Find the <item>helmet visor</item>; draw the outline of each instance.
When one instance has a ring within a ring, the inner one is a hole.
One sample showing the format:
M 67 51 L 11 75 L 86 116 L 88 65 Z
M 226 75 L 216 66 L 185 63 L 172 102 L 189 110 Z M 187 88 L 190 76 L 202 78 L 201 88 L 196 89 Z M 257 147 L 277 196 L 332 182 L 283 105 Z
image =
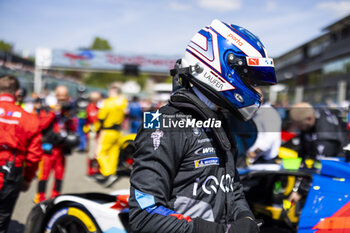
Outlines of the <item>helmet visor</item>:
M 271 58 L 258 58 L 246 57 L 246 65 L 243 69 L 243 74 L 241 74 L 247 78 L 248 78 L 250 84 L 253 85 L 272 85 L 277 83 L 274 66 L 273 59 Z

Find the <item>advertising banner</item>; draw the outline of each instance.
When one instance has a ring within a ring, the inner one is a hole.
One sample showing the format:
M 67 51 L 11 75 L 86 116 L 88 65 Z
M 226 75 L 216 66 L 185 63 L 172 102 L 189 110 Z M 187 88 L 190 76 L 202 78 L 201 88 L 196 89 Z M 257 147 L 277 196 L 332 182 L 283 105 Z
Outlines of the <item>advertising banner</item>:
M 104 70 L 123 70 L 125 65 L 137 65 L 140 72 L 164 73 L 168 73 L 169 71 L 174 65 L 178 57 L 172 56 L 148 55 L 130 55 L 114 53 L 113 52 L 84 50 L 79 51 L 65 50 L 38 49 L 36 52 L 36 65 L 41 68 L 48 68 L 52 67 L 69 68 L 89 69 Z

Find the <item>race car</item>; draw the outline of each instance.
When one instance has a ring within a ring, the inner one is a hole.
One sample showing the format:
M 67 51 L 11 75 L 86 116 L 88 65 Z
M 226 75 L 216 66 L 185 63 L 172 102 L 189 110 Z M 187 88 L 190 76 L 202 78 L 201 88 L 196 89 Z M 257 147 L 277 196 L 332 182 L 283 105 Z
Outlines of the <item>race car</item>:
M 128 225 L 128 204 L 129 190 L 121 190 L 111 194 L 95 193 L 69 194 L 61 195 L 53 199 L 47 200 L 34 206 L 29 215 L 26 222 L 25 233 L 123 233 L 130 232 Z
M 320 169 L 299 169 L 300 161 L 294 167 L 290 166 L 286 169 L 283 169 L 283 165 L 259 165 L 240 170 L 241 178 L 247 200 L 256 217 L 264 220 L 264 224 L 260 232 L 277 233 L 290 233 L 294 232 L 303 233 L 324 233 L 333 232 L 340 233 L 350 232 L 350 164 L 340 159 L 333 158 L 321 160 L 319 165 Z M 291 203 L 288 199 L 289 195 L 297 188 L 300 183 L 309 184 L 306 191 L 302 196 L 301 200 L 295 203 Z
M 313 163 L 309 169 L 299 169 L 301 158 L 295 158 L 296 154 L 284 149 L 287 155 L 282 164 L 262 165 L 255 165 L 239 171 L 247 200 L 256 217 L 264 220 L 264 224 L 261 228 L 262 233 L 327 233 L 331 232 L 338 233 L 350 232 L 350 164 L 340 159 L 325 159 L 317 163 Z M 128 198 L 129 190 L 123 190 L 110 194 L 94 193 L 72 194 L 65 194 L 38 204 L 33 208 L 27 219 L 25 233 L 54 233 L 59 232 L 76 233 L 115 233 L 130 232 L 128 220 Z M 294 203 L 288 202 L 288 198 L 301 181 L 310 185 L 299 202 Z M 252 143 L 251 137 L 255 137 L 248 124 L 246 130 L 242 130 L 243 140 L 242 145 L 248 145 Z M 131 173 L 132 161 L 123 164 L 127 174 Z M 128 155 L 124 157 L 133 160 Z M 306 160 L 306 167 L 310 165 Z
M 261 229 L 262 232 L 277 233 L 289 233 L 294 232 L 303 233 L 350 232 L 350 164 L 340 160 L 321 160 L 322 168 L 310 171 L 304 170 L 287 170 L 274 165 L 263 170 L 256 168 L 252 168 L 245 170 L 240 170 L 241 178 L 245 191 L 247 200 L 257 218 L 263 219 L 265 223 Z M 27 219 L 25 233 L 57 233 L 61 232 L 78 233 L 115 233 L 130 232 L 128 221 L 128 198 L 129 190 L 121 190 L 111 194 L 94 193 L 72 194 L 65 194 L 38 204 L 32 210 Z M 288 203 L 287 199 L 299 178 L 311 183 L 308 193 L 297 203 Z
M 342 158 L 332 158 L 324 159 L 318 162 L 308 159 L 304 161 L 298 157 L 296 150 L 299 144 L 299 139 L 296 134 L 286 131 L 282 131 L 281 135 L 282 139 L 282 146 L 279 150 L 279 155 L 276 161 L 282 164 L 261 164 L 248 166 L 248 168 L 239 169 L 239 171 L 247 200 L 256 217 L 264 220 L 264 224 L 261 228 L 261 232 L 266 233 L 326 233 L 330 232 L 341 233 L 350 232 L 350 164 Z M 236 132 L 236 140 L 238 144 L 238 161 L 241 161 L 241 167 L 246 167 L 245 159 L 245 151 L 253 144 L 256 139 L 256 133 L 253 121 L 249 122 L 240 122 L 235 126 Z M 293 192 L 297 191 L 300 184 L 308 185 L 302 196 L 301 200 L 295 203 L 291 203 L 288 199 Z M 350 154 L 350 145 L 346 154 Z M 300 169 L 302 162 L 304 169 Z

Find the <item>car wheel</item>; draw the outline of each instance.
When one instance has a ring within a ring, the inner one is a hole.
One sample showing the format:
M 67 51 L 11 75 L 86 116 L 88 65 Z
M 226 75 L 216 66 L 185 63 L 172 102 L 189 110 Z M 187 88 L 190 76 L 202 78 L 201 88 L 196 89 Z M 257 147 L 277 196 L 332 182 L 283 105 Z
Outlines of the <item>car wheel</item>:
M 89 213 L 82 207 L 77 206 L 73 205 L 66 205 L 58 209 L 53 213 L 47 222 L 45 226 L 45 233 L 100 233 L 100 232 L 96 223 Z

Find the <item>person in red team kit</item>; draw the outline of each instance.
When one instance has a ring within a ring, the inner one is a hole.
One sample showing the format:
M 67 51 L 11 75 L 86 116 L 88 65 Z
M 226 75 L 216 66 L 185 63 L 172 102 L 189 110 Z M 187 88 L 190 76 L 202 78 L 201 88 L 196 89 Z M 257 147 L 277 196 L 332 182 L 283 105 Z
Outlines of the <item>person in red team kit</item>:
M 41 140 L 42 138 L 39 126 L 39 121 L 37 117 L 24 111 L 21 107 L 15 104 L 15 93 L 19 88 L 19 83 L 16 77 L 12 76 L 4 75 L 0 77 L 0 166 L 0 233 L 6 232 L 9 225 L 13 210 L 20 191 L 24 191 L 28 190 L 31 181 L 35 175 L 37 165 L 41 158 L 43 153 L 41 146 Z
M 98 164 L 96 158 L 96 154 L 97 140 L 98 136 L 96 132 L 96 126 L 95 124 L 99 122 L 98 117 L 98 113 L 99 109 L 98 107 L 98 103 L 102 98 L 101 94 L 98 92 L 91 92 L 90 95 L 90 102 L 86 109 L 87 113 L 87 123 L 84 131 L 87 132 L 88 136 L 88 151 L 87 155 L 88 165 L 87 175 L 92 176 L 98 173 Z
M 53 110 L 47 108 L 43 108 L 38 111 L 39 112 L 40 126 L 43 133 L 43 143 L 44 155 L 39 167 L 39 172 L 38 177 L 39 181 L 38 186 L 38 192 L 33 200 L 37 203 L 46 200 L 46 194 L 45 196 L 47 182 L 52 169 L 55 173 L 55 181 L 53 189 L 51 193 L 51 198 L 58 196 L 61 191 L 65 167 L 65 155 L 70 153 L 70 149 L 78 143 L 76 135 L 69 134 L 74 131 L 73 122 L 69 116 L 70 108 L 68 90 L 66 86 L 58 86 L 56 89 L 56 93 L 57 103 Z

